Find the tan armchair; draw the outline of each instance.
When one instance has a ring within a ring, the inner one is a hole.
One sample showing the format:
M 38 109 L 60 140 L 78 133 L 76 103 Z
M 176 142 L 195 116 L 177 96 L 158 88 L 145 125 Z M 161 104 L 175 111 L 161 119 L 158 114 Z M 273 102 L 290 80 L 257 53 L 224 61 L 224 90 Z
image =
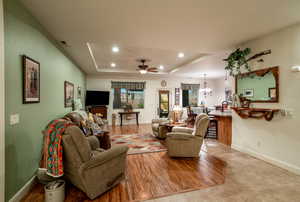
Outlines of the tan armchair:
M 199 114 L 196 118 L 194 129 L 190 128 L 180 127 L 175 127 L 173 128 L 171 133 L 167 133 L 167 137 L 166 142 L 168 150 L 168 155 L 172 157 L 198 157 L 200 152 L 204 137 L 206 133 L 208 127 L 209 121 L 209 117 L 205 114 Z
M 159 119 L 153 119 L 152 122 L 152 129 L 154 136 L 160 139 L 165 139 L 166 137 L 166 135 L 168 131 L 166 126 L 163 125 L 166 124 L 170 122 L 170 120 L 166 118 L 161 118 Z
M 72 126 L 67 128 L 62 138 L 64 151 L 64 176 L 73 184 L 87 194 L 90 199 L 95 199 L 96 197 L 110 189 L 119 183 L 124 178 L 125 174 L 126 159 L 128 148 L 127 146 L 116 146 L 108 150 L 100 149 L 99 141 L 96 136 L 85 137 L 81 130 L 76 126 Z

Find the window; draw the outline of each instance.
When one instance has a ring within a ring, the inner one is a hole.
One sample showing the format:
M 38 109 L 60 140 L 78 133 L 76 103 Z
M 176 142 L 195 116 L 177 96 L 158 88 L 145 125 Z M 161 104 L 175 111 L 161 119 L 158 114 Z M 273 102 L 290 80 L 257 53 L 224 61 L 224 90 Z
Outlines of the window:
M 198 89 L 194 89 L 190 90 L 182 90 L 182 99 L 183 107 L 192 106 L 196 106 L 198 105 L 198 101 L 199 91 Z
M 115 88 L 114 90 L 113 88 L 114 99 L 113 104 L 113 108 L 116 109 L 126 108 L 129 104 L 130 107 L 131 105 L 133 109 L 137 109 L 144 108 L 144 90 L 132 90 L 124 88 Z

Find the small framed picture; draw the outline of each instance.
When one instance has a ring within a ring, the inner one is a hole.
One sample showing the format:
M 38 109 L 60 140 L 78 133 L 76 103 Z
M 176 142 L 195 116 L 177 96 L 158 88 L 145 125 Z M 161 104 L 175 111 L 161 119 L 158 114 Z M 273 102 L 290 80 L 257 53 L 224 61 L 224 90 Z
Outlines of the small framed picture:
M 254 89 L 245 89 L 244 92 L 244 97 L 253 97 L 254 95 Z
M 38 103 L 40 102 L 40 63 L 24 55 L 23 56 L 23 104 Z
M 82 90 L 80 86 L 78 86 L 77 91 L 77 97 L 79 100 L 82 96 Z
M 64 83 L 64 102 L 65 108 L 70 107 L 72 107 L 74 98 L 74 84 L 70 82 L 66 81 Z
M 276 89 L 277 88 L 269 88 L 269 98 L 274 99 L 276 99 L 277 94 Z

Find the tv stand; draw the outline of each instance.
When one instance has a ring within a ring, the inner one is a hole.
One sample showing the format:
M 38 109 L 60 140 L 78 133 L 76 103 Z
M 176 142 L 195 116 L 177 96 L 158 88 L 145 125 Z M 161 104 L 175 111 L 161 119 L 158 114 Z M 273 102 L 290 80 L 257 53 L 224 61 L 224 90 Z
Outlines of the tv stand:
M 89 113 L 90 111 L 93 115 L 94 114 L 100 113 L 104 116 L 101 118 L 106 119 L 107 119 L 107 106 L 89 106 Z

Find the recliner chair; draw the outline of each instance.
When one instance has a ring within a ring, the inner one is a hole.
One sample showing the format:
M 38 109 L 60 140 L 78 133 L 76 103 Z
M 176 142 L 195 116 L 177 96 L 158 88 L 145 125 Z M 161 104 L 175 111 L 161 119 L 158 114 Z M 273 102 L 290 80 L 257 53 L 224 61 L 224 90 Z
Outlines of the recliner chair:
M 153 119 L 152 122 L 152 129 L 154 136 L 158 138 L 159 139 L 165 139 L 167 137 L 166 135 L 168 131 L 167 127 L 163 125 L 166 124 L 170 123 L 170 121 L 173 115 L 173 113 L 174 112 L 170 111 L 168 117 L 169 118 L 163 118 Z
M 209 122 L 209 118 L 208 115 L 204 114 L 199 114 L 196 118 L 194 129 L 190 128 L 182 127 L 175 127 L 173 128 L 171 133 L 167 133 L 167 137 L 166 142 L 168 151 L 168 155 L 172 157 L 198 157 L 200 152 L 204 137 L 206 133 L 208 126 Z
M 79 127 L 75 126 L 69 126 L 62 137 L 64 152 L 64 176 L 73 184 L 87 194 L 90 199 L 95 199 L 96 197 L 110 189 L 119 183 L 125 176 L 126 159 L 128 148 L 127 146 L 115 146 L 108 150 L 100 149 L 99 141 L 96 136 L 85 137 Z

